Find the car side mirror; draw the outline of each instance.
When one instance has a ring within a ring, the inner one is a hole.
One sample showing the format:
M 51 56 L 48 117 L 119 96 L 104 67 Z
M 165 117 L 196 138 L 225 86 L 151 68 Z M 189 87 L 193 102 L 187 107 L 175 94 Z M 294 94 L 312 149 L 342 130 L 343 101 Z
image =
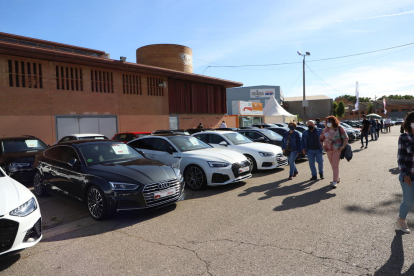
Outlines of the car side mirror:
M 80 162 L 76 159 L 75 158 L 71 158 L 68 162 L 68 164 L 72 167 L 76 167 L 80 166 Z
M 174 152 L 174 151 L 173 147 L 169 147 L 167 150 L 168 153 L 172 155 Z
M 219 143 L 219 145 L 227 147 L 228 143 L 227 145 L 227 142 L 223 141 Z

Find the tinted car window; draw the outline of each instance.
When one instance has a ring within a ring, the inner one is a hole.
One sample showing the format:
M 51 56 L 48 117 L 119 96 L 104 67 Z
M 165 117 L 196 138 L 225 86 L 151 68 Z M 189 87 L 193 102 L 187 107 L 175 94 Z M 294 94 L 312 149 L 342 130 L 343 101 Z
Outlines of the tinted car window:
M 63 152 L 62 155 L 61 161 L 67 163 L 72 159 L 80 160 L 79 159 L 78 155 L 75 150 L 75 149 L 69 146 L 64 146 L 62 147 L 61 147 Z
M 63 155 L 63 147 L 61 146 L 55 146 L 57 147 L 53 147 L 45 151 L 45 153 L 44 153 L 46 157 L 59 161 L 62 161 Z
M 266 129 L 264 130 L 263 131 L 263 132 L 269 139 L 274 140 L 280 140 L 284 138 L 280 135 L 270 130 Z
M 144 149 L 149 150 L 153 150 L 152 141 L 154 139 L 150 138 L 146 138 L 148 139 L 143 139 L 137 140 L 133 142 L 132 141 L 129 145 L 133 147 L 134 148 Z
M 200 140 L 206 143 L 210 143 L 209 140 L 209 135 L 207 134 L 198 134 L 193 137 L 195 137 Z
M 39 151 L 43 150 L 47 148 L 47 146 L 39 140 L 34 138 L 30 138 L 26 139 L 21 139 L 5 140 L 1 142 L 2 150 L 3 153 L 15 153 L 24 152 Z
M 163 139 L 159 138 L 154 138 L 150 140 L 152 140 L 152 144 L 153 150 L 160 151 L 164 151 L 165 153 L 168 149 L 168 148 L 172 147 L 170 143 L 167 141 Z
M 249 138 L 253 140 L 256 140 L 263 136 L 258 133 L 254 132 L 245 132 L 245 134 L 244 135 Z
M 127 145 L 123 143 L 97 143 L 99 144 L 94 144 L 80 145 L 79 148 L 84 158 L 89 165 L 98 164 L 98 163 L 119 162 L 128 160 L 133 159 L 140 159 L 144 158 L 144 157 Z
M 126 134 L 125 140 L 123 141 L 130 141 L 136 138 L 134 134 Z
M 225 139 L 219 135 L 217 134 L 209 134 L 209 137 L 210 143 L 215 144 L 219 144 L 221 142 L 225 141 Z

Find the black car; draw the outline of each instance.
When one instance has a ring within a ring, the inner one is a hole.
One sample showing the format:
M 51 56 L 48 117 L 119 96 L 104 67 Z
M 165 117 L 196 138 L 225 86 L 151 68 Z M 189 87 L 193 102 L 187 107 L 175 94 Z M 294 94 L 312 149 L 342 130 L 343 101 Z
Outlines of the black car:
M 20 182 L 27 181 L 32 181 L 33 177 L 33 163 L 36 155 L 47 148 L 47 145 L 39 139 L 33 136 L 18 136 L 14 137 L 0 137 L 0 165 L 7 174 L 11 177 Z
M 273 124 L 254 124 L 252 125 L 253 127 L 264 128 L 274 127 L 277 125 Z
M 35 195 L 42 196 L 48 193 L 69 196 L 87 204 L 89 212 L 95 220 L 104 220 L 109 214 L 122 211 L 141 210 L 146 210 L 160 207 L 175 203 L 182 198 L 184 186 L 180 171 L 157 161 L 147 159 L 135 150 L 121 142 L 98 140 L 80 140 L 61 143 L 51 147 L 36 157 L 34 164 L 35 169 L 34 180 L 33 179 Z
M 179 130 L 157 130 L 152 132 L 153 135 L 172 134 L 186 135 L 190 135 L 190 134 L 187 130 L 181 129 L 177 129 Z
M 247 137 L 251 140 L 255 142 L 269 143 L 274 145 L 281 146 L 283 137 L 280 135 L 268 129 L 243 129 L 241 130 L 236 130 L 236 132 L 238 132 Z

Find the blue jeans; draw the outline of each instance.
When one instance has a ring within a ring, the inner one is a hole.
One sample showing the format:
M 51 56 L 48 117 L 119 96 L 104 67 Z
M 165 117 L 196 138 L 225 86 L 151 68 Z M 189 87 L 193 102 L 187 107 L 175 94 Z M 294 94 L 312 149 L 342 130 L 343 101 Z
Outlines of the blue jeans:
M 401 174 L 399 176 L 399 180 L 402 188 L 403 194 L 403 200 L 400 206 L 399 217 L 402 219 L 406 219 L 406 217 L 408 213 L 411 209 L 414 204 L 414 186 L 409 186 L 407 183 L 403 182 L 403 178 Z
M 292 176 L 293 176 L 294 172 L 297 172 L 297 167 L 296 169 L 295 161 L 297 157 L 297 151 L 292 151 L 289 156 L 288 159 L 290 168 L 289 175 Z
M 372 140 L 377 140 L 376 128 L 374 126 L 370 126 L 371 132 L 371 138 Z M 375 136 L 375 139 L 374 138 Z
M 316 166 L 315 165 L 315 160 L 318 164 L 318 167 L 319 173 L 323 173 L 323 155 L 321 150 L 316 150 L 308 149 L 307 151 L 307 155 L 309 164 L 311 171 L 312 176 L 317 176 Z
M 361 136 L 361 141 L 363 147 L 364 144 L 363 139 L 365 136 L 366 144 L 366 148 L 368 145 L 368 131 L 362 131 Z

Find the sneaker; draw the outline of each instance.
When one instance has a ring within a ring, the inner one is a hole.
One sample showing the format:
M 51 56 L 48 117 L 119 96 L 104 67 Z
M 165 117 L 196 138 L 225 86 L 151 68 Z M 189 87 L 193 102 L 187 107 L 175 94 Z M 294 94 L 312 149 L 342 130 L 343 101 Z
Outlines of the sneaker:
M 365 148 L 364 147 L 363 144 L 360 148 L 361 149 Z
M 288 180 L 292 180 L 292 175 L 289 175 L 289 176 Z
M 331 188 L 335 189 L 336 187 L 337 189 L 337 182 L 333 181 L 332 183 L 331 181 Z
M 320 179 L 324 179 L 323 173 L 318 174 L 320 175 Z
M 367 146 L 364 148 L 367 149 Z
M 296 177 L 298 174 L 297 170 L 295 173 L 294 171 L 293 177 Z
M 310 179 L 310 181 L 312 181 L 317 180 L 317 176 L 312 176 Z
M 403 220 L 397 219 L 396 224 L 398 229 L 404 232 L 405 233 L 409 234 L 410 233 L 410 229 L 409 229 L 407 224 L 405 220 Z

